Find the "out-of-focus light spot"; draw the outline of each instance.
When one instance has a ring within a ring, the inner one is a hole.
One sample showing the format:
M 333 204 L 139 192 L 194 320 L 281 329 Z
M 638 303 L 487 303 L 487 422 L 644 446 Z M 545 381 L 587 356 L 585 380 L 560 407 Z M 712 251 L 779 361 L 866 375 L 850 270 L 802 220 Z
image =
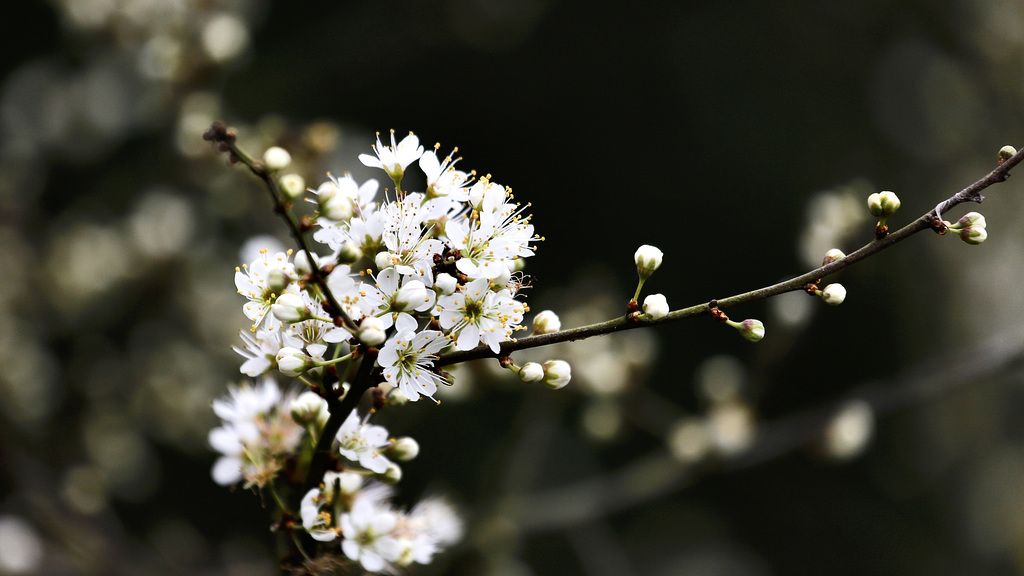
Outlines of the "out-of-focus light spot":
M 807 324 L 813 315 L 815 300 L 811 298 L 804 292 L 791 292 L 771 298 L 768 303 L 773 317 L 773 325 L 777 323 L 789 327 L 799 327 Z
M 825 431 L 824 438 L 824 449 L 829 456 L 839 459 L 850 459 L 859 455 L 863 452 L 874 433 L 875 423 L 874 412 L 870 405 L 862 400 L 855 400 L 847 403 L 832 419 Z
M 678 461 L 684 463 L 691 463 L 701 460 L 708 452 L 711 447 L 707 424 L 703 419 L 694 417 L 687 417 L 678 420 L 672 425 L 666 437 L 666 444 L 673 457 Z
M 204 141 L 201 136 L 210 127 L 213 122 L 221 117 L 222 109 L 220 97 L 215 93 L 211 92 L 199 91 L 190 94 L 184 98 L 180 107 L 176 133 L 176 144 L 179 151 L 185 156 L 192 157 L 211 154 L 213 149 L 209 142 Z
M 193 236 L 195 225 L 195 218 L 191 203 L 185 199 L 172 193 L 160 190 L 146 191 L 127 222 L 133 245 L 144 258 L 162 259 L 177 255 L 184 250 Z
M 88 29 L 102 27 L 114 13 L 118 6 L 118 0 L 63 0 L 61 4 L 65 14 L 74 26 Z
M 54 241 L 47 259 L 48 274 L 56 288 L 55 301 L 57 305 L 69 311 L 73 311 L 85 302 L 109 289 L 127 277 L 129 272 L 129 249 L 120 233 L 110 227 L 84 223 L 74 225 L 59 232 Z
M 20 575 L 38 572 L 42 560 L 44 548 L 41 538 L 33 526 L 19 517 L 11 515 L 2 515 L 0 519 L 0 574 Z
M 112 484 L 129 483 L 140 476 L 147 459 L 148 448 L 145 441 L 123 416 L 111 412 L 111 407 L 86 422 L 84 432 L 84 442 L 87 454 L 103 472 L 105 477 L 110 479 Z
M 215 16 L 207 23 L 202 32 L 202 46 L 213 62 L 226 62 L 239 56 L 246 48 L 250 41 L 249 29 L 236 15 L 223 13 Z
M 264 235 L 259 235 L 250 238 L 243 244 L 239 251 L 240 258 L 243 263 L 248 264 L 252 262 L 258 258 L 261 251 L 266 250 L 269 256 L 279 252 L 284 252 L 287 250 L 282 242 L 274 236 Z
M 165 35 L 159 35 L 148 40 L 137 54 L 137 66 L 140 73 L 145 77 L 156 80 L 170 80 L 178 76 L 182 62 L 183 49 L 179 41 L 172 37 Z
M 591 438 L 601 441 L 609 441 L 619 434 L 622 429 L 623 423 L 622 411 L 619 405 L 615 400 L 604 398 L 589 403 L 584 409 L 581 422 L 583 429 Z
M 62 499 L 72 509 L 83 514 L 90 515 L 100 512 L 107 504 L 107 484 L 105 476 L 99 469 L 89 466 L 81 466 L 69 469 L 64 477 L 61 492 Z
M 709 413 L 708 419 L 711 442 L 718 452 L 726 456 L 739 454 L 747 449 L 753 441 L 755 430 L 753 418 L 750 409 L 746 405 L 738 403 L 728 403 L 714 406 Z
M 149 534 L 149 539 L 164 558 L 169 559 L 176 568 L 183 569 L 200 564 L 205 548 L 205 539 L 195 528 L 187 522 L 179 518 L 161 519 Z
M 734 357 L 726 355 L 716 355 L 707 359 L 698 367 L 696 378 L 698 391 L 705 399 L 714 404 L 735 401 L 740 397 L 746 378 L 746 372 L 741 362 Z
M 0 366 L 4 367 L 0 375 L 0 410 L 15 423 L 30 432 L 50 415 L 58 403 L 61 395 L 57 387 L 58 376 L 57 369 L 58 363 L 52 352 L 33 339 L 25 336 L 32 332 L 23 328 L 15 318 L 4 318 L 0 314 Z

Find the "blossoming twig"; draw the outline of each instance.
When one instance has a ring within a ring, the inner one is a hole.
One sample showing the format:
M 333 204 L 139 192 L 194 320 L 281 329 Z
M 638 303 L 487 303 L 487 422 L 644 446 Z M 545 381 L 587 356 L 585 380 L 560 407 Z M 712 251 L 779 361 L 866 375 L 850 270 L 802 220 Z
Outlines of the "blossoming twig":
M 933 228 L 933 221 L 942 213 L 964 202 L 981 202 L 983 198 L 980 192 L 992 185 L 1007 180 L 1012 169 L 1024 160 L 1024 149 L 1005 159 L 990 173 L 939 204 L 935 209 L 923 215 L 897 231 L 875 240 L 840 259 L 783 282 L 740 294 L 676 310 L 657 320 L 634 320 L 626 316 L 595 324 L 502 342 L 498 354 L 486 346 L 479 346 L 469 350 L 458 350 L 441 354 L 435 365 L 449 365 L 475 359 L 504 356 L 516 351 L 592 337 L 647 326 L 665 324 L 708 313 L 714 308 L 722 309 L 763 299 L 788 292 L 802 290 L 809 284 L 834 274 L 891 246 L 919 232 Z

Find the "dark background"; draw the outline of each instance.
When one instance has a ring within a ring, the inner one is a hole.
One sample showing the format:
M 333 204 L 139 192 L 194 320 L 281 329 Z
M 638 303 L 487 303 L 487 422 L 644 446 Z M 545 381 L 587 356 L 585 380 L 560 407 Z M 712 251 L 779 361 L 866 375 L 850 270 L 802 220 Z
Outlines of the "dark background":
M 520 0 L 322 2 L 109 0 L 21 2 L 0 37 L 0 547 L 41 552 L 25 561 L 0 551 L 0 574 L 274 574 L 273 540 L 259 495 L 214 486 L 206 434 L 215 422 L 209 403 L 240 377 L 231 346 L 245 323 L 231 279 L 244 242 L 261 233 L 287 240 L 257 182 L 213 153 L 199 137 L 213 119 L 227 120 L 254 154 L 273 144 L 287 146 L 310 187 L 329 171 L 376 177 L 357 162 L 377 131 L 416 132 L 425 145 L 459 146 L 463 168 L 492 174 L 531 207 L 537 232 L 546 238 L 529 262 L 531 308 L 558 310 L 566 326 L 617 316 L 636 285 L 631 254 L 645 242 L 665 250 L 665 264 L 646 285 L 678 308 L 764 286 L 812 268 L 828 247 L 850 251 L 873 238 L 863 200 L 871 191 L 896 190 L 904 205 L 891 223 L 899 227 L 992 169 L 1000 146 L 1024 144 L 1024 8 L 1018 2 L 583 2 Z M 408 504 L 433 489 L 449 493 L 468 519 L 464 544 L 415 573 L 521 575 L 1024 574 L 1024 430 L 1021 426 L 1022 190 L 1015 178 L 991 190 L 983 207 L 991 237 L 980 247 L 924 233 L 841 274 L 850 297 L 834 310 L 804 296 L 728 310 L 731 317 L 764 319 L 768 337 L 754 346 L 705 318 L 539 353 L 573 362 L 574 382 L 557 393 L 502 379 L 489 365 L 469 369 L 439 408 L 422 403 L 383 416 L 390 430 L 418 438 L 422 456 L 405 466 L 400 499 Z M 684 466 L 668 456 L 665 437 L 680 420 L 708 423 L 723 403 L 707 392 L 708 365 L 739 368 L 739 391 L 723 404 L 754 422 L 752 439 Z M 873 439 L 858 458 L 828 457 L 817 442 L 835 408 L 855 397 L 874 413 Z M 229 31 L 204 39 L 219 14 L 248 34 L 248 42 L 216 54 Z M 597 494 L 578 518 L 569 504 Z

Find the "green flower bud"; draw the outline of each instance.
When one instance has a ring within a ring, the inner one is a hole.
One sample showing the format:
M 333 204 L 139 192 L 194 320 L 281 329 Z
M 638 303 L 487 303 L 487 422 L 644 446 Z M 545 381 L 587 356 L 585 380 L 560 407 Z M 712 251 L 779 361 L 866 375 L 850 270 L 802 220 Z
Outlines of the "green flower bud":
M 846 289 L 840 284 L 835 283 L 827 285 L 823 290 L 818 291 L 817 293 L 824 302 L 830 305 L 836 306 L 840 304 L 845 300 L 846 294 Z
M 544 380 L 545 376 L 544 368 L 539 364 L 535 362 L 528 362 L 519 369 L 518 375 L 521 380 L 525 382 L 538 382 Z
M 1000 165 L 1001 164 L 1017 154 L 1017 150 L 1012 146 L 1007 145 L 1003 147 L 999 150 L 998 157 Z
M 544 334 L 558 332 L 561 328 L 560 320 L 556 313 L 550 310 L 545 310 L 535 315 L 533 322 L 533 334 Z
M 894 214 L 899 208 L 901 204 L 899 199 L 894 192 L 884 191 L 883 192 L 870 194 L 868 198 L 867 203 L 870 213 L 877 218 L 884 219 Z
M 551 389 L 559 389 L 568 384 L 571 378 L 571 368 L 567 361 L 560 360 L 551 360 L 543 363 L 544 377 L 544 384 Z
M 741 322 L 737 322 L 729 320 L 725 323 L 735 328 L 739 331 L 742 337 L 752 342 L 757 342 L 764 338 L 765 332 L 764 324 L 760 321 L 755 319 L 747 319 Z
M 410 437 L 404 437 L 393 440 L 386 452 L 387 456 L 399 461 L 409 461 L 413 459 L 418 455 L 420 447 L 417 441 Z
M 287 167 L 291 162 L 291 156 L 287 151 L 282 148 L 274 146 L 266 150 L 263 156 L 263 162 L 266 168 L 271 171 L 278 171 Z
M 842 259 L 847 256 L 839 249 L 833 248 L 828 251 L 825 255 L 822 262 L 822 266 L 824 266 L 831 263 Z

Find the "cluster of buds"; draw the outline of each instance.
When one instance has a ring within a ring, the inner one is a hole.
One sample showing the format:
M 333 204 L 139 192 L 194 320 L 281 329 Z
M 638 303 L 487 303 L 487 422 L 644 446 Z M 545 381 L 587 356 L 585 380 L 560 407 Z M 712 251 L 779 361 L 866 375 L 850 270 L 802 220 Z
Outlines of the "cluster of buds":
M 878 193 L 870 194 L 867 200 L 868 209 L 872 216 L 878 218 L 875 234 L 880 239 L 885 237 L 888 233 L 888 227 L 885 221 L 899 209 L 901 204 L 897 195 L 890 191 L 883 191 Z
M 985 218 L 982 214 L 975 212 L 969 212 L 958 220 L 957 222 L 952 224 L 943 222 L 948 230 L 954 232 L 965 242 L 972 245 L 977 245 L 982 243 L 987 239 L 986 222 Z

